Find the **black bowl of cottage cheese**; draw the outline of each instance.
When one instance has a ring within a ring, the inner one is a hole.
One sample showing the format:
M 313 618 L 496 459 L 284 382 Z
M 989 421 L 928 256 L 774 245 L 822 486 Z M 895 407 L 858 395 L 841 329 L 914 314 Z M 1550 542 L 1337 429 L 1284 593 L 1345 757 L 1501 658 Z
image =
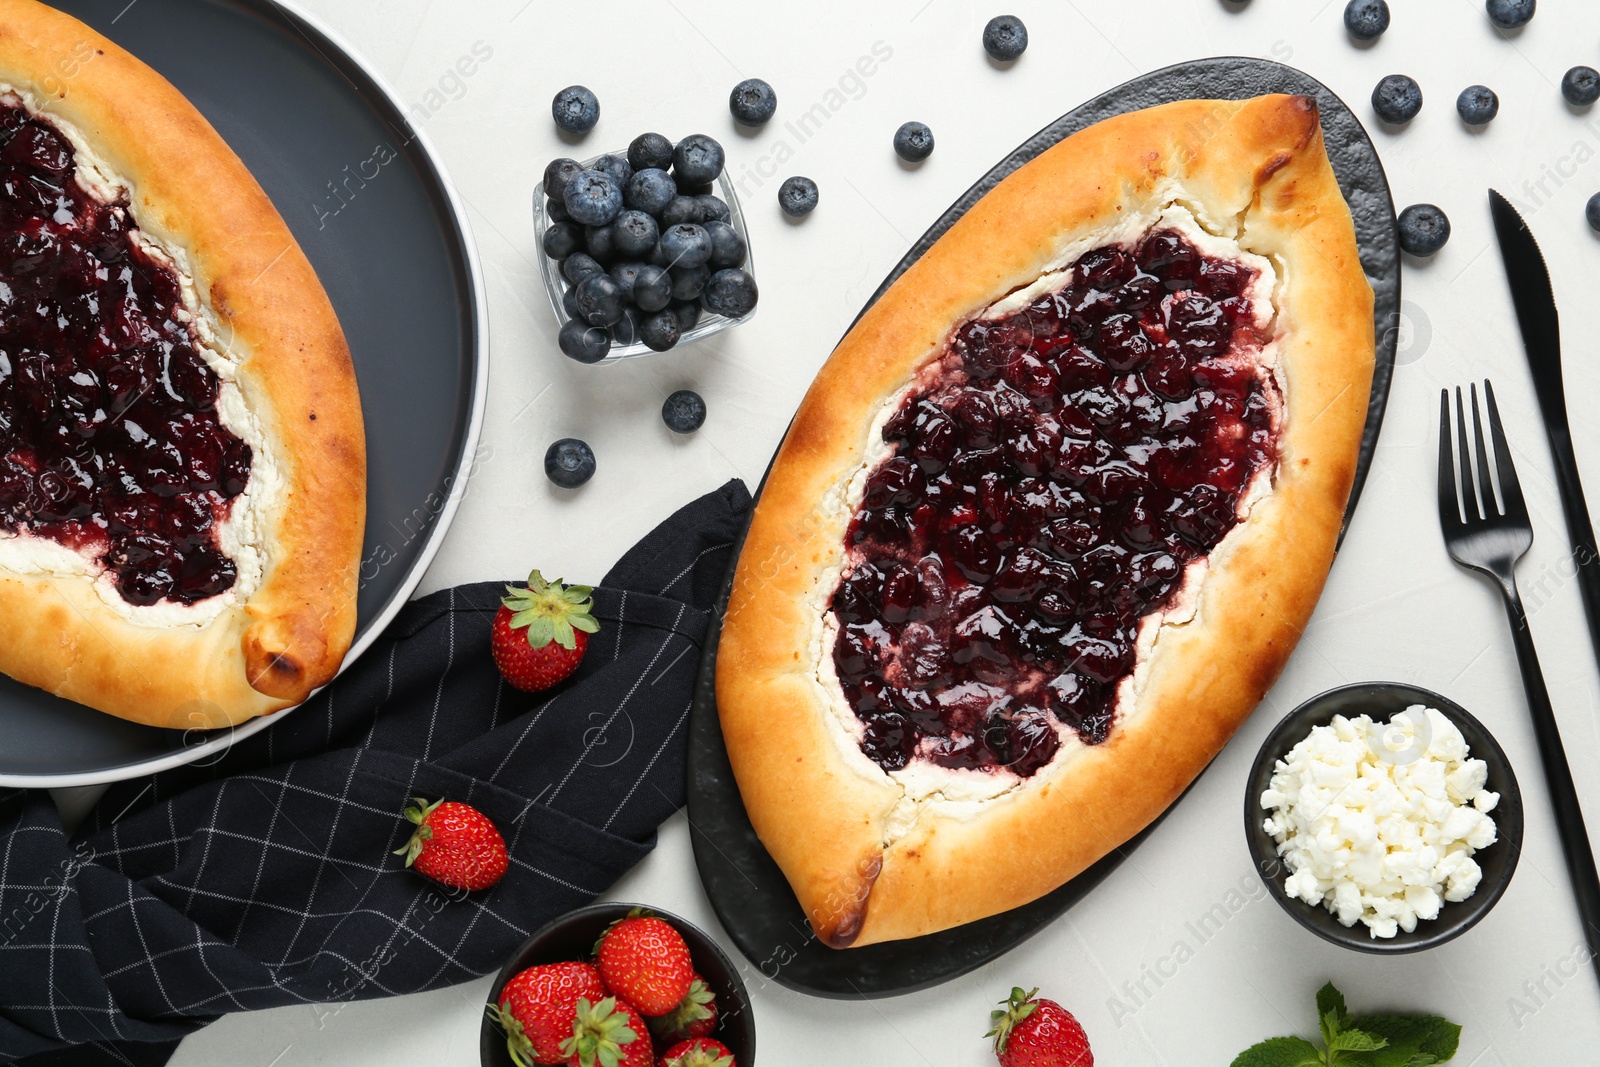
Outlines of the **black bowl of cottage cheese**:
M 1509 759 L 1486 727 L 1458 704 L 1437 693 L 1404 683 L 1366 682 L 1333 689 L 1307 700 L 1284 718 L 1265 740 L 1250 771 L 1244 806 L 1246 836 L 1256 869 L 1276 900 L 1301 925 L 1326 940 L 1367 953 L 1402 953 L 1424 950 L 1456 938 L 1488 914 L 1510 883 L 1522 845 L 1524 805 Z

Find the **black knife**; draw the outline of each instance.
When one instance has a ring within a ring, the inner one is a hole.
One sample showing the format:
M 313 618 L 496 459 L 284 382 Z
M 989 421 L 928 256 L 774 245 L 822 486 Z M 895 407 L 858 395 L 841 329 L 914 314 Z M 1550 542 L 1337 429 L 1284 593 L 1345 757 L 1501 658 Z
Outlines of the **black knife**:
M 1600 557 L 1574 454 L 1565 400 L 1560 349 L 1559 321 L 1549 273 L 1540 249 L 1526 223 L 1504 196 L 1490 189 L 1491 209 L 1542 417 L 1555 463 L 1559 490 L 1592 645 L 1600 661 Z

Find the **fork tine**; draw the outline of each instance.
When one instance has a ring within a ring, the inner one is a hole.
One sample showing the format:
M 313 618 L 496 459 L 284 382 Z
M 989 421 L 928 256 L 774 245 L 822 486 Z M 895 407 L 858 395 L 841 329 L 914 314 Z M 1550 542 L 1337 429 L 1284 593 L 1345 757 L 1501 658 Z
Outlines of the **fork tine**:
M 1467 424 L 1464 409 L 1462 391 L 1456 386 L 1455 399 L 1457 431 L 1457 458 L 1460 474 L 1460 488 L 1459 495 L 1465 522 L 1469 524 L 1479 521 L 1481 517 L 1478 507 L 1471 467 L 1471 457 L 1467 435 Z
M 1451 427 L 1448 389 L 1442 389 L 1439 440 L 1438 486 L 1437 491 L 1441 524 L 1447 535 L 1462 525 L 1459 500 L 1456 490 L 1454 462 L 1451 446 L 1452 425 Z
M 1485 395 L 1504 512 L 1507 517 L 1526 522 L 1528 517 L 1525 503 L 1503 428 L 1491 383 L 1485 379 Z
M 1483 514 L 1486 519 L 1504 513 L 1496 508 L 1496 502 L 1493 473 L 1488 460 L 1476 386 L 1472 384 L 1470 388 L 1475 449 Z

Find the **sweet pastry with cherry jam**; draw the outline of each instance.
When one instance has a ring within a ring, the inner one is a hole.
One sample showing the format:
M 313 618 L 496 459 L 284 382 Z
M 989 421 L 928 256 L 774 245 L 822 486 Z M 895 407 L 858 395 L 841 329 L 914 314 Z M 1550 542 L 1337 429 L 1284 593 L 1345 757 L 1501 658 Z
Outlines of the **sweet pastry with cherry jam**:
M 182 729 L 219 727 L 296 703 L 333 676 L 351 641 L 364 506 L 365 460 L 358 399 L 347 347 L 326 296 L 288 229 L 244 166 L 189 103 L 157 74 L 77 21 L 31 0 L 0 0 L 0 670 L 60 695 L 135 721 Z
M 865 313 L 819 373 L 774 463 L 742 552 L 718 654 L 717 701 L 730 757 L 751 821 L 825 942 L 838 948 L 922 935 L 1007 910 L 1054 890 L 1155 820 L 1218 752 L 1276 678 L 1310 616 L 1332 558 L 1364 425 L 1374 354 L 1371 290 L 1361 269 L 1351 218 L 1328 162 L 1313 101 L 1275 95 L 1242 102 L 1188 101 L 1112 118 L 1052 147 L 981 199 Z

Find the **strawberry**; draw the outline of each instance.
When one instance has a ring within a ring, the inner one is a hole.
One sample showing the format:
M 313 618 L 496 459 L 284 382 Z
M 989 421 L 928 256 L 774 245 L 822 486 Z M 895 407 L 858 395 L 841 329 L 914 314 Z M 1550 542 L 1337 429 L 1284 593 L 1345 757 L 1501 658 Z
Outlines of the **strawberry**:
M 660 1067 L 737 1067 L 732 1052 L 724 1045 L 712 1039 L 701 1037 L 681 1042 L 667 1049 L 661 1057 Z
M 524 691 L 539 691 L 552 687 L 573 673 L 584 656 L 590 635 L 599 631 L 599 625 L 592 615 L 592 588 L 585 586 L 564 586 L 560 579 L 548 583 L 537 570 L 533 570 L 527 587 L 506 586 L 509 595 L 503 599 L 492 624 L 491 647 L 496 665 L 509 684 Z
M 649 1016 L 664 1015 L 678 1006 L 688 994 L 695 974 L 688 948 L 681 935 L 667 922 L 636 909 L 630 916 L 611 924 L 596 945 L 596 966 L 609 989 Z
M 681 1002 L 669 1012 L 663 1015 L 647 1019 L 647 1024 L 659 1044 L 669 1045 L 700 1037 L 708 1037 L 715 1028 L 718 1012 L 715 996 L 702 978 L 696 975 L 692 978 L 689 991 Z
M 490 820 L 475 808 L 462 803 L 441 801 L 430 803 L 419 797 L 414 799 L 416 806 L 405 808 L 404 816 L 418 827 L 406 845 L 393 854 L 405 856 L 405 865 L 448 887 L 470 891 L 491 888 L 505 875 L 509 860 L 503 839 Z
M 531 1064 L 560 1064 L 567 1058 L 561 1047 L 573 1034 L 578 1001 L 585 998 L 594 1004 L 608 995 L 598 973 L 591 965 L 579 962 L 560 962 L 531 967 L 517 973 L 505 985 L 496 1007 L 488 1011 L 506 1033 L 508 1053 L 517 1067 L 527 1067 Z
M 586 997 L 578 1000 L 571 1034 L 561 1046 L 569 1067 L 653 1067 L 653 1049 L 643 1019 L 631 1005 L 615 997 L 608 997 L 592 1004 Z
M 1036 999 L 1037 989 L 1025 992 L 1018 986 L 991 1016 L 993 1027 L 985 1036 L 995 1036 L 995 1051 L 1001 1067 L 1093 1067 L 1093 1058 L 1084 1030 L 1072 1014 L 1050 999 Z

